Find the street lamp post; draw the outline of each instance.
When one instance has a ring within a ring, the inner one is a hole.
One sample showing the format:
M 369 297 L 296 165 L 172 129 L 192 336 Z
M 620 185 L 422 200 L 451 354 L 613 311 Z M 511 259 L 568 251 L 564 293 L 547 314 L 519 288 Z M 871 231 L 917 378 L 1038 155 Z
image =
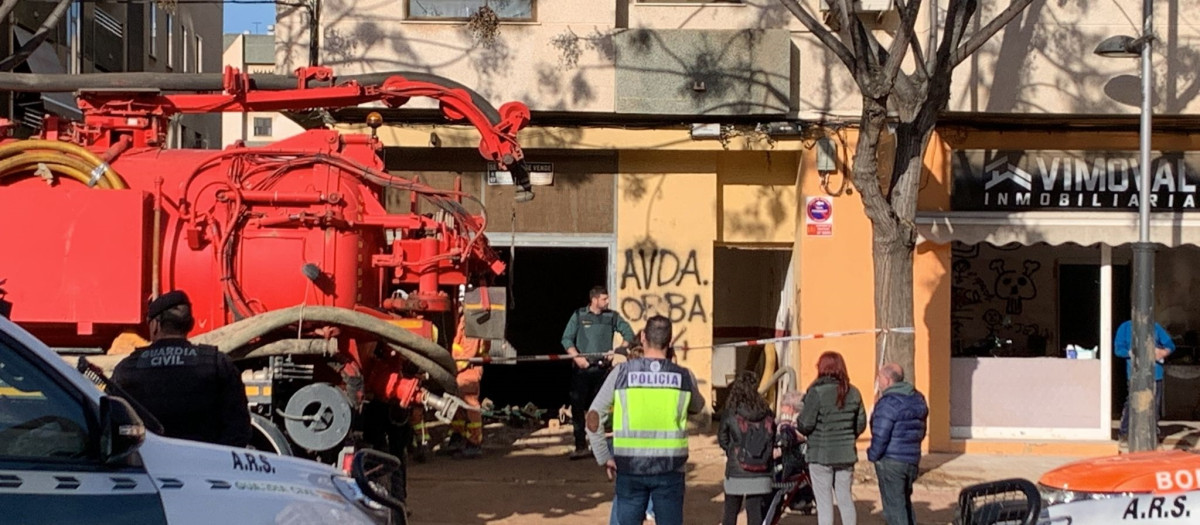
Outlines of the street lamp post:
M 1152 0 L 1143 0 L 1143 28 L 1141 37 L 1117 36 L 1106 39 L 1094 51 L 1103 57 L 1141 57 L 1142 99 L 1139 136 L 1140 164 L 1139 212 L 1138 217 L 1139 235 L 1138 242 L 1133 245 L 1132 341 L 1131 354 L 1133 369 L 1130 379 L 1129 398 L 1129 448 L 1130 452 L 1152 450 L 1158 447 L 1157 428 L 1157 409 L 1154 372 L 1156 359 L 1155 331 L 1153 322 L 1154 270 L 1155 249 L 1149 234 L 1150 192 L 1153 176 L 1150 155 L 1151 141 L 1153 9 Z

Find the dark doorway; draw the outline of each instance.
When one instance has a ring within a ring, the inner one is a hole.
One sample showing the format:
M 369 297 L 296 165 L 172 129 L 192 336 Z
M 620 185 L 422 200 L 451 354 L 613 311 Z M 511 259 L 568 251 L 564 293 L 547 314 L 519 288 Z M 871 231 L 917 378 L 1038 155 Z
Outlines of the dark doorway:
M 717 344 L 775 337 L 775 321 L 792 254 L 791 246 L 764 248 L 760 247 L 716 246 L 714 250 L 713 309 L 713 343 Z M 721 347 L 713 349 L 712 374 L 716 408 L 723 409 L 729 386 L 739 370 L 751 370 L 762 375 L 765 367 L 765 346 Z
M 1099 334 L 1100 302 L 1100 265 L 1064 264 L 1059 267 L 1059 311 L 1060 325 L 1059 351 L 1071 343 L 1087 348 L 1096 348 L 1100 347 Z M 1131 268 L 1127 265 L 1112 265 L 1113 292 L 1112 303 L 1112 329 L 1114 333 L 1120 324 L 1130 319 L 1132 302 L 1131 297 Z M 1113 358 L 1111 367 L 1112 399 L 1112 417 L 1119 420 L 1128 390 L 1125 359 Z
M 1059 266 L 1059 320 L 1060 334 L 1058 348 L 1054 349 L 1054 354 L 1061 357 L 1064 348 L 1073 344 L 1088 348 L 1099 347 L 1100 307 L 1100 269 L 1099 265 L 1075 264 L 1064 264 Z
M 607 248 L 563 248 L 517 247 L 514 261 L 508 248 L 499 248 L 500 255 L 507 262 L 511 262 L 509 270 L 496 284 L 509 287 L 509 300 L 507 314 L 507 338 L 520 355 L 560 354 L 564 352 L 560 342 L 565 326 L 573 311 L 587 305 L 589 291 L 593 286 L 607 285 L 609 264 Z M 567 404 L 570 375 L 570 361 L 486 365 L 482 383 L 482 396 L 491 400 L 499 407 L 531 403 L 547 411 L 547 417 L 556 416 L 558 408 Z
M 1112 328 L 1114 335 L 1120 324 L 1131 319 L 1132 303 L 1132 274 L 1130 265 L 1113 265 L 1112 270 L 1113 289 L 1112 308 L 1113 317 Z M 1128 381 L 1126 373 L 1126 360 L 1113 358 L 1111 367 L 1113 390 L 1112 388 L 1113 413 L 1114 419 L 1119 419 L 1128 393 Z

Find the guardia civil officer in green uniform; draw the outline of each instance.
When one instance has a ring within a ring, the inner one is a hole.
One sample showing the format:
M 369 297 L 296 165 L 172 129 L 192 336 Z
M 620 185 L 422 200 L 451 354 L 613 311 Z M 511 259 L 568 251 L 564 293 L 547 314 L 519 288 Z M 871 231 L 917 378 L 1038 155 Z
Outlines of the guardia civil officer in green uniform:
M 667 358 L 667 349 L 672 338 L 671 321 L 663 316 L 654 316 L 648 320 L 642 333 L 643 357 L 619 364 L 606 380 L 587 413 L 587 429 L 592 451 L 598 463 L 605 466 L 610 478 L 615 475 L 616 517 L 619 525 L 640 525 L 644 519 L 648 502 L 652 501 L 657 525 L 682 525 L 685 484 L 684 469 L 688 459 L 687 416 L 702 412 L 705 401 L 690 370 L 674 363 Z M 607 447 L 603 424 L 611 412 L 613 430 L 612 453 Z
M 606 353 L 613 350 L 613 334 L 619 332 L 626 344 L 633 342 L 635 337 L 632 328 L 619 314 L 609 309 L 609 294 L 605 287 L 597 286 L 591 289 L 589 304 L 573 313 L 564 331 L 561 343 L 568 354 L 574 356 L 581 354 Z M 605 358 L 593 358 L 575 357 L 573 361 L 570 396 L 574 431 L 574 451 L 569 455 L 572 460 L 591 457 L 584 425 L 585 414 L 608 374 L 611 361 Z

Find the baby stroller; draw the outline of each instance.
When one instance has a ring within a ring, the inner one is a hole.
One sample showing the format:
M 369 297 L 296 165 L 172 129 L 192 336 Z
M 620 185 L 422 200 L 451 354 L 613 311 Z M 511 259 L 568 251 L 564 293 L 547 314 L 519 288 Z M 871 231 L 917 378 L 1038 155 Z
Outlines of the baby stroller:
M 777 525 L 787 509 L 804 514 L 814 514 L 815 504 L 808 467 L 805 459 L 806 439 L 796 430 L 795 419 L 802 409 L 801 393 L 791 392 L 784 395 L 780 408 L 780 418 L 776 431 L 775 447 L 778 453 L 773 472 L 775 493 L 764 517 L 764 525 Z

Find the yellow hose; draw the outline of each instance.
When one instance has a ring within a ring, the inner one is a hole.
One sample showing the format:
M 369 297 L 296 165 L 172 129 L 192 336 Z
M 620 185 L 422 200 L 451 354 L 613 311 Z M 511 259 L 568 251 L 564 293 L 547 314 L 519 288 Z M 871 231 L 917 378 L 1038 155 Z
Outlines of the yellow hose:
M 46 167 L 55 175 L 75 180 L 86 186 L 90 180 L 90 176 L 72 167 L 58 164 L 46 164 Z M 0 173 L 0 179 L 13 175 L 34 176 L 35 167 L 27 167 L 23 166 Z M 102 181 L 101 185 L 97 185 L 98 188 L 108 189 L 106 181 Z
M 776 387 L 778 381 L 773 381 L 773 377 L 778 367 L 776 349 L 774 343 L 768 343 L 764 348 L 764 370 L 760 380 L 759 390 L 761 393 L 764 389 L 769 388 L 768 392 L 765 397 L 770 407 L 775 405 L 775 397 L 778 389 Z
M 94 168 L 82 160 L 74 157 L 53 152 L 38 152 L 34 153 L 26 153 L 0 161 L 0 176 L 6 176 L 12 173 L 36 168 L 38 164 L 45 164 L 49 167 L 54 166 L 64 166 L 74 170 L 83 176 L 82 183 L 87 184 L 92 180 L 90 174 Z M 111 184 L 108 179 L 103 178 L 97 183 L 97 187 L 108 189 L 112 188 Z
M 86 185 L 90 179 L 90 176 L 71 167 L 59 165 L 51 165 L 47 164 L 47 168 L 54 174 L 75 180 L 82 184 Z M 4 173 L 0 173 L 0 179 L 12 174 L 17 173 L 22 170 L 14 170 Z
M 84 171 L 89 173 L 98 166 L 106 166 L 102 178 L 107 181 L 109 187 L 115 189 L 127 189 L 128 187 L 124 180 L 106 163 L 95 154 L 80 146 L 68 142 L 44 140 L 25 140 L 11 143 L 0 147 L 0 160 L 16 155 L 28 154 L 32 151 L 43 150 L 49 150 L 72 156 L 77 160 L 85 161 L 92 165 Z

